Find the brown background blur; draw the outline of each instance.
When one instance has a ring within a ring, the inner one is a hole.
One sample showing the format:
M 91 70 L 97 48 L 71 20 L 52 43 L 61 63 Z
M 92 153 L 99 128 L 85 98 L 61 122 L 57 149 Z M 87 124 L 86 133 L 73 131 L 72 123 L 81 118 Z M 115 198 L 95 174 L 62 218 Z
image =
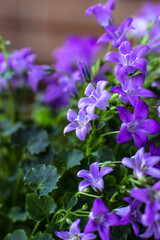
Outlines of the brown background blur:
M 32 47 L 37 54 L 38 62 L 43 63 L 49 63 L 52 50 L 59 46 L 63 43 L 64 37 L 70 34 L 77 34 L 81 35 L 88 34 L 92 34 L 99 37 L 103 32 L 100 26 L 99 27 L 93 16 L 90 18 L 86 18 L 84 12 L 89 6 L 99 3 L 105 3 L 106 0 L 97 1 L 99 0 L 0 0 L 0 34 L 7 40 L 11 40 L 12 44 L 11 49 L 17 49 L 25 47 Z M 120 0 L 120 2 L 116 2 L 116 8 L 113 14 L 115 19 L 115 23 L 118 24 L 127 17 L 135 13 L 141 6 L 144 1 L 142 0 Z M 152 1 L 156 3 L 160 1 Z

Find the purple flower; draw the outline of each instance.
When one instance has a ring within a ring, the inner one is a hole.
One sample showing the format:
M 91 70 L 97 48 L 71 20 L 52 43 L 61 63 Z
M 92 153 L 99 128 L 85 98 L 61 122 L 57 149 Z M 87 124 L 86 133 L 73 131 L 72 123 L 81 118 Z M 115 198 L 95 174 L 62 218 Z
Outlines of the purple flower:
M 89 220 L 85 227 L 84 232 L 87 233 L 98 231 L 99 234 L 102 240 L 110 240 L 110 226 L 115 226 L 120 225 L 120 217 L 114 213 L 109 213 L 109 209 L 107 207 L 103 202 L 101 199 L 95 199 L 93 204 L 92 211 L 89 215 Z
M 144 148 L 142 147 L 136 152 L 135 156 L 134 156 L 131 158 L 124 157 L 122 160 L 122 164 L 134 170 L 134 174 L 137 178 L 141 178 L 142 176 L 147 174 L 148 175 L 152 176 L 156 178 L 160 178 L 160 169 L 158 169 L 155 167 L 153 166 L 156 165 L 160 160 L 160 156 L 148 156 L 148 154 L 146 155 L 144 151 Z
M 112 46 L 116 48 L 118 48 L 121 44 L 122 42 L 126 40 L 126 32 L 130 29 L 134 27 L 131 27 L 131 24 L 133 20 L 132 18 L 128 18 L 124 20 L 120 26 L 120 27 L 113 25 L 105 27 L 105 31 L 108 33 L 104 33 L 97 41 L 97 43 L 105 43 L 113 41 L 112 42 Z
M 157 146 L 152 142 L 151 142 L 149 147 L 150 155 L 153 156 L 160 156 L 160 147 L 159 146 L 155 147 Z
M 142 238 L 148 238 L 152 236 L 153 234 L 155 238 L 155 240 L 159 240 L 160 238 L 160 213 L 156 213 L 152 222 L 151 223 L 146 225 L 145 220 L 143 220 L 143 217 L 146 215 L 142 215 L 142 222 L 145 226 L 149 226 L 148 227 L 144 233 L 139 235 Z
M 83 141 L 85 138 L 87 133 L 91 131 L 92 128 L 90 123 L 89 122 L 94 119 L 98 118 L 99 117 L 95 114 L 92 114 L 91 116 L 87 114 L 86 113 L 83 109 L 80 110 L 78 114 L 74 111 L 71 109 L 69 109 L 67 113 L 67 120 L 71 122 L 68 126 L 65 127 L 64 132 L 64 136 L 66 132 L 68 132 L 72 131 L 76 129 L 76 135 L 79 139 Z
M 160 208 L 160 199 L 159 195 L 160 191 L 160 181 L 158 181 L 151 187 L 153 188 L 148 188 L 132 189 L 130 193 L 131 196 L 136 199 L 146 204 L 145 208 L 145 212 L 143 215 L 143 224 L 144 222 L 146 226 L 147 225 L 151 224 L 154 220 L 156 214 Z
M 147 135 L 147 133 L 152 135 L 156 134 L 160 132 L 160 126 L 158 122 L 152 119 L 144 119 L 148 116 L 149 112 L 149 111 L 148 107 L 146 103 L 140 100 L 136 103 L 135 109 L 133 114 L 126 109 L 125 107 L 121 106 L 117 107 L 120 117 L 123 122 L 123 123 L 119 132 L 117 136 L 117 141 L 118 143 L 122 143 L 131 140 L 133 136 L 133 138 L 135 143 L 139 148 L 145 146 L 146 146 L 148 140 Z
M 95 109 L 95 107 L 99 108 L 102 110 L 106 110 L 106 106 L 107 108 L 109 105 L 108 100 L 111 96 L 109 92 L 105 90 L 104 89 L 106 85 L 109 82 L 105 81 L 99 81 L 97 84 L 97 89 L 95 89 L 93 85 L 90 82 L 86 88 L 85 93 L 86 97 L 87 96 L 89 97 L 82 98 L 79 100 L 78 107 L 80 109 L 86 109 L 86 112 L 90 114 L 93 114 Z
M 63 231 L 61 232 L 57 231 L 55 232 L 56 236 L 64 240 L 77 240 L 81 239 L 82 240 L 86 240 L 95 239 L 96 237 L 96 235 L 92 233 L 81 233 L 80 230 L 79 226 L 80 220 L 81 219 L 76 219 L 78 220 L 75 220 L 72 224 L 69 229 L 69 233 L 68 231 L 63 232 Z
M 49 66 L 45 65 L 33 65 L 30 69 L 30 71 L 28 73 L 28 80 L 29 84 L 35 93 L 36 92 L 37 92 L 38 85 L 40 81 L 44 79 L 48 76 L 48 72 L 47 71 L 49 68 Z
M 105 27 L 111 24 L 112 24 L 112 14 L 111 12 L 114 8 L 114 2 L 118 0 L 109 0 L 104 4 L 99 4 L 89 7 L 85 12 L 86 16 L 89 17 L 92 13 L 94 14 L 96 19 L 100 26 Z
M 136 103 L 139 99 L 139 95 L 141 97 L 156 97 L 156 94 L 149 90 L 142 87 L 141 87 L 144 83 L 145 77 L 144 75 L 140 73 L 130 78 L 128 74 L 126 73 L 118 77 L 119 82 L 120 80 L 121 85 L 116 86 L 110 89 L 111 92 L 120 94 L 119 95 L 119 98 L 122 102 L 126 104 L 130 102 L 135 108 Z
M 110 167 L 102 167 L 100 171 L 99 170 L 99 163 L 97 162 L 95 162 L 90 165 L 90 172 L 86 170 L 80 170 L 77 174 L 77 176 L 86 179 L 82 181 L 81 181 L 79 185 L 79 191 L 83 191 L 89 186 L 90 186 L 96 191 L 98 190 L 102 191 L 104 187 L 103 175 L 104 176 L 109 173 L 113 171 L 114 170 Z
M 55 63 L 53 67 L 58 70 L 61 70 L 70 74 L 74 71 L 79 70 L 78 63 L 79 61 L 84 63 L 86 67 L 90 70 L 92 64 L 96 59 L 97 53 L 100 48 L 98 47 L 96 43 L 96 39 L 90 36 L 85 37 L 73 36 L 68 36 L 65 41 L 63 46 L 60 47 L 55 50 L 52 54 L 53 59 Z
M 137 237 L 139 233 L 139 227 L 137 223 L 137 222 L 141 223 L 141 215 L 142 215 L 140 211 L 139 210 L 142 204 L 143 203 L 137 200 L 132 200 L 132 199 L 128 197 L 124 197 L 124 200 L 128 202 L 129 204 L 129 206 L 120 208 L 119 209 L 115 209 L 117 215 L 121 216 L 120 224 L 125 225 L 131 223 L 134 231 L 136 235 Z
M 146 66 L 147 62 L 145 58 L 140 58 L 144 55 L 149 51 L 149 47 L 144 45 L 140 45 L 136 46 L 132 51 L 132 48 L 131 43 L 128 41 L 124 41 L 120 46 L 118 49 L 119 51 L 119 53 L 115 52 L 110 52 L 106 55 L 105 60 L 108 61 L 116 63 L 118 63 L 115 68 L 115 72 L 116 76 L 121 75 L 125 72 L 126 72 L 129 74 L 134 72 L 137 70 L 139 70 L 143 72 L 144 74 L 146 71 Z

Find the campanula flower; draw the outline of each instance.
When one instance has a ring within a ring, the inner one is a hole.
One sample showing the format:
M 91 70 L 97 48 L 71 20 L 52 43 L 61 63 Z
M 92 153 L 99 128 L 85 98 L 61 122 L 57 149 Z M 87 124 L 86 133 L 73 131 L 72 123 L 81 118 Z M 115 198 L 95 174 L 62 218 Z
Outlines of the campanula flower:
M 123 123 L 119 132 L 117 136 L 117 141 L 118 143 L 122 143 L 131 140 L 133 136 L 133 138 L 135 143 L 139 148 L 147 145 L 148 138 L 147 137 L 147 133 L 152 135 L 156 134 L 160 132 L 160 125 L 156 120 L 150 119 L 146 119 L 149 113 L 149 111 L 148 107 L 146 103 L 140 100 L 135 104 L 135 109 L 133 114 L 126 109 L 125 107 L 121 106 L 117 107 L 120 117 L 123 122 Z
M 92 13 L 94 14 L 97 21 L 100 26 L 105 27 L 111 24 L 112 24 L 113 19 L 112 18 L 112 14 L 111 12 L 114 8 L 114 2 L 118 0 L 109 0 L 104 4 L 99 4 L 89 7 L 85 12 L 86 16 L 89 17 Z
M 95 199 L 93 204 L 92 211 L 89 215 L 89 220 L 85 227 L 84 232 L 87 233 L 98 231 L 101 240 L 110 240 L 110 226 L 115 226 L 120 225 L 120 217 L 114 213 L 109 213 L 109 209 L 108 208 L 103 202 L 101 199 Z
M 154 239 L 157 240 L 159 240 L 160 238 L 160 213 L 156 213 L 152 222 L 148 224 L 146 224 L 145 219 L 143 217 L 145 217 L 145 215 L 142 215 L 142 223 L 146 226 L 147 226 L 147 227 L 146 231 L 142 234 L 138 235 L 142 238 L 148 238 L 152 236 L 153 235 L 154 235 Z
M 132 47 L 130 42 L 126 40 L 127 41 L 122 42 L 122 43 L 118 49 L 119 50 L 119 54 L 118 52 L 110 52 L 106 55 L 105 60 L 108 61 L 116 63 L 118 63 L 115 68 L 115 73 L 117 77 L 117 75 L 121 75 L 125 72 L 127 72 L 129 74 L 135 72 L 136 70 L 140 70 L 142 73 L 146 73 L 146 66 L 147 62 L 145 58 L 140 58 L 144 55 L 149 51 L 149 47 L 145 45 L 140 45 L 136 46 L 132 51 Z
M 122 160 L 122 164 L 134 170 L 134 174 L 137 178 L 141 178 L 144 175 L 149 175 L 156 178 L 160 178 L 160 169 L 158 169 L 155 167 L 154 167 L 160 160 L 160 156 L 148 156 L 148 154 L 145 154 L 144 148 L 142 147 L 136 152 L 135 156 L 134 156 L 131 158 L 124 157 Z
M 137 237 L 139 233 L 139 228 L 138 223 L 141 223 L 141 218 L 142 212 L 141 214 L 140 210 L 139 210 L 142 204 L 143 203 L 137 200 L 132 200 L 132 199 L 128 197 L 124 197 L 123 199 L 130 204 L 126 207 L 124 207 L 117 209 L 115 209 L 117 215 L 121 216 L 120 224 L 125 225 L 126 225 L 131 223 L 134 231 Z
M 105 87 L 108 82 L 106 81 L 99 81 L 96 86 L 96 90 L 94 87 L 91 83 L 89 83 L 85 90 L 85 95 L 89 97 L 82 98 L 79 100 L 78 107 L 80 109 L 86 109 L 86 112 L 90 114 L 93 114 L 95 110 L 95 106 L 96 107 L 102 110 L 106 110 L 106 106 L 107 108 L 109 106 L 108 99 L 111 98 L 111 94 L 106 90 L 104 90 Z
M 108 33 L 104 33 L 102 36 L 101 35 L 97 41 L 97 43 L 105 43 L 113 41 L 112 42 L 112 46 L 116 48 L 118 48 L 121 44 L 122 42 L 126 40 L 126 32 L 130 29 L 134 27 L 131 27 L 131 26 L 133 19 L 131 18 L 126 18 L 119 27 L 115 25 L 112 25 L 105 27 L 105 31 Z
M 82 37 L 71 35 L 66 38 L 64 44 L 60 47 L 53 51 L 52 56 L 52 57 L 54 61 L 53 67 L 58 70 L 61 70 L 70 74 L 74 71 L 79 70 L 78 63 L 79 61 L 84 63 L 86 67 L 90 70 L 92 63 L 96 60 L 97 56 L 97 54 L 100 48 L 96 43 L 96 39 L 90 36 Z
M 88 240 L 95 239 L 96 237 L 96 235 L 92 233 L 82 233 L 81 234 L 79 225 L 80 223 L 80 219 L 78 219 L 74 221 L 71 226 L 70 225 L 69 231 L 57 231 L 55 232 L 56 236 L 64 240 L 80 240 L 78 239 L 84 240 Z
M 136 199 L 146 204 L 143 216 L 143 222 L 147 225 L 151 224 L 154 220 L 156 214 L 160 209 L 160 196 L 159 198 L 160 192 L 160 181 L 157 181 L 152 187 L 148 188 L 142 188 L 132 189 L 130 193 L 131 196 Z
M 146 76 L 140 73 L 130 78 L 128 74 L 126 73 L 125 73 L 118 77 L 119 82 L 120 80 L 121 85 L 116 86 L 110 89 L 111 92 L 120 94 L 119 95 L 119 98 L 122 102 L 126 104 L 130 102 L 135 108 L 136 103 L 139 99 L 139 97 L 156 97 L 156 94 L 151 91 L 151 90 L 141 87 L 144 83 L 145 77 Z
M 79 139 L 83 141 L 86 137 L 86 134 L 91 131 L 92 128 L 90 122 L 92 120 L 97 118 L 99 117 L 95 114 L 90 115 L 86 114 L 86 112 L 82 109 L 80 110 L 78 114 L 73 110 L 71 109 L 69 109 L 67 113 L 67 120 L 71 122 L 68 126 L 65 127 L 64 132 L 64 136 L 66 132 L 70 132 L 71 131 L 76 130 L 76 135 Z
M 96 192 L 97 190 L 102 191 L 104 187 L 103 175 L 104 176 L 109 173 L 113 171 L 114 170 L 110 167 L 102 167 L 100 171 L 99 170 L 99 163 L 97 162 L 95 162 L 90 165 L 90 172 L 86 170 L 80 170 L 77 174 L 77 176 L 86 179 L 82 181 L 81 181 L 79 185 L 79 191 L 81 192 L 85 190 L 88 186 L 91 186 Z

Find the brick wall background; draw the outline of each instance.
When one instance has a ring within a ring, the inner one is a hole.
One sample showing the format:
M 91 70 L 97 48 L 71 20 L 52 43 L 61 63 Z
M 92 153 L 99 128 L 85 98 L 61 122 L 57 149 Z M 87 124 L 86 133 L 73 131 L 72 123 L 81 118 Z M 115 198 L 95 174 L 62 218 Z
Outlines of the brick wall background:
M 52 50 L 57 47 L 61 45 L 65 36 L 71 34 L 77 34 L 81 35 L 88 34 L 93 34 L 97 36 L 103 33 L 102 29 L 98 25 L 95 20 L 93 16 L 89 19 L 85 17 L 84 12 L 86 8 L 99 2 L 105 3 L 107 1 L 101 0 L 102 1 L 92 0 L 1 0 L 0 9 L 0 34 L 6 39 L 11 40 L 12 43 L 11 48 L 21 48 L 27 46 L 33 48 L 37 54 L 38 61 L 42 63 L 44 62 L 46 63 L 50 61 L 50 55 Z M 140 7 L 143 1 L 144 0 L 120 0 L 120 2 L 116 2 L 116 8 L 114 12 L 115 20 L 117 24 L 123 20 L 137 11 Z

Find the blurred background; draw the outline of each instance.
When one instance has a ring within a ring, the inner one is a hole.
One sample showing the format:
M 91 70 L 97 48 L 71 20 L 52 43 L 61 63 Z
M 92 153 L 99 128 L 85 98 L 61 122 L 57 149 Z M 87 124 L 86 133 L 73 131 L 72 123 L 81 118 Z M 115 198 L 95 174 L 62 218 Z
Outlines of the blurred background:
M 84 11 L 90 6 L 100 2 L 105 4 L 106 0 L 100 0 L 102 1 L 94 0 L 21 0 L 1 0 L 0 11 L 0 34 L 7 40 L 11 41 L 10 49 L 19 49 L 25 47 L 32 47 L 37 55 L 38 63 L 50 63 L 51 59 L 51 52 L 57 47 L 61 46 L 65 37 L 70 34 L 75 34 L 82 35 L 91 34 L 98 37 L 104 32 L 98 24 L 93 16 L 90 18 L 86 18 Z M 118 24 L 122 22 L 126 17 L 130 16 L 139 10 L 144 0 L 120 0 L 120 2 L 116 2 L 116 8 L 113 14 L 115 17 L 115 23 Z M 151 1 L 155 3 L 160 1 Z

